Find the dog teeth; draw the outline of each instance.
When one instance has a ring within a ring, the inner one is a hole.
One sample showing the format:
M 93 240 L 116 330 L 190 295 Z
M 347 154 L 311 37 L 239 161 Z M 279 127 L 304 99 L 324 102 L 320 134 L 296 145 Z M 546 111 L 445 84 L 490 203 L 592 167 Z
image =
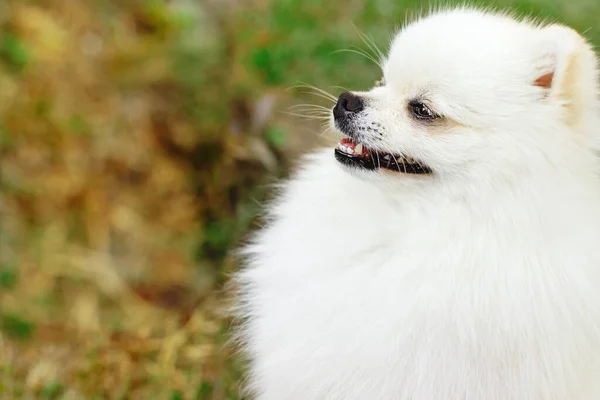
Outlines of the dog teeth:
M 391 154 L 383 154 L 379 153 L 378 156 L 380 161 L 387 163 L 388 167 L 391 163 L 395 163 L 398 165 L 408 165 L 419 164 L 416 160 L 410 156 L 404 155 L 395 156 Z M 338 143 L 337 148 L 340 152 L 350 155 L 358 157 L 369 157 L 368 150 L 364 145 L 360 143 L 356 144 L 352 143 L 350 146 L 346 146 L 342 143 Z
M 344 146 L 345 145 L 339 144 L 337 146 L 340 151 L 347 154 L 354 154 L 354 150 L 352 148 Z
M 399 164 L 414 164 L 418 163 L 411 157 L 407 156 L 398 156 L 395 161 Z M 384 158 L 385 160 L 385 157 Z

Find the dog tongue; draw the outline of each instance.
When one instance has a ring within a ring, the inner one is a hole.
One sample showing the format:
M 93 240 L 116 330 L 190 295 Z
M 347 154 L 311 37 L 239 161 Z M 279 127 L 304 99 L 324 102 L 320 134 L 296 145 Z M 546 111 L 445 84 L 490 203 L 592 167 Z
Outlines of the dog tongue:
M 348 138 L 344 138 L 340 141 L 340 145 L 341 144 L 347 148 L 350 148 L 354 150 L 357 145 L 358 144 L 354 142 L 350 139 Z
M 348 138 L 343 138 L 339 143 L 339 148 L 343 149 L 343 153 L 344 152 L 351 155 L 363 157 L 368 155 L 368 150 L 363 144 L 356 143 L 352 140 Z

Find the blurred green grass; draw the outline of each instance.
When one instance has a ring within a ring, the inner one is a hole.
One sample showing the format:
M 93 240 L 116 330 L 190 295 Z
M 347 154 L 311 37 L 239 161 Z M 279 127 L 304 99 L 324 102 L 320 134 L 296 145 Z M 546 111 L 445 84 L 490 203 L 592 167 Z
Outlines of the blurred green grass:
M 224 284 L 236 265 L 230 252 L 256 224 L 260 206 L 269 196 L 269 184 L 287 174 L 299 154 L 324 141 L 319 124 L 283 113 L 292 105 L 301 103 L 330 104 L 306 88 L 289 89 L 303 81 L 337 95 L 343 88 L 366 89 L 380 76 L 377 66 L 365 57 L 341 49 L 367 48 L 358 31 L 368 35 L 383 51 L 407 15 L 423 9 L 422 1 L 354 0 L 324 2 L 315 0 L 144 1 L 0 0 L 0 399 L 238 399 L 242 364 L 226 344 L 228 320 L 224 316 Z M 499 0 L 492 5 L 567 23 L 581 31 L 596 44 L 600 42 L 600 3 L 596 0 L 579 0 L 566 3 L 556 0 Z

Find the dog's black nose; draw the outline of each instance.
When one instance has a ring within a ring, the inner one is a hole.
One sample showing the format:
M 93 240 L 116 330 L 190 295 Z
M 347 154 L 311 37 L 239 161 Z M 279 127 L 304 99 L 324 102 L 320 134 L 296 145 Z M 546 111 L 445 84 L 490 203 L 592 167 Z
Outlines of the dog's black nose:
M 339 96 L 338 101 L 336 105 L 333 110 L 333 114 L 335 119 L 341 118 L 350 114 L 355 114 L 363 110 L 364 106 L 363 100 L 358 96 L 349 92 L 344 92 Z

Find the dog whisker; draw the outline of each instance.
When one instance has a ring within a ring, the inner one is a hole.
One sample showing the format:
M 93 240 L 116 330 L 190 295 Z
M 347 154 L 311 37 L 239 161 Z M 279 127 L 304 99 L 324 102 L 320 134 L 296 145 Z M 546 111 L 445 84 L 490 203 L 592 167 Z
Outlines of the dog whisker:
M 296 89 L 300 88 L 309 89 L 315 92 L 319 93 L 326 98 L 330 100 L 335 102 L 337 101 L 337 97 L 330 93 L 324 90 L 312 85 L 302 83 L 304 84 L 301 84 L 290 87 L 290 89 Z M 315 94 L 317 93 L 312 93 Z

